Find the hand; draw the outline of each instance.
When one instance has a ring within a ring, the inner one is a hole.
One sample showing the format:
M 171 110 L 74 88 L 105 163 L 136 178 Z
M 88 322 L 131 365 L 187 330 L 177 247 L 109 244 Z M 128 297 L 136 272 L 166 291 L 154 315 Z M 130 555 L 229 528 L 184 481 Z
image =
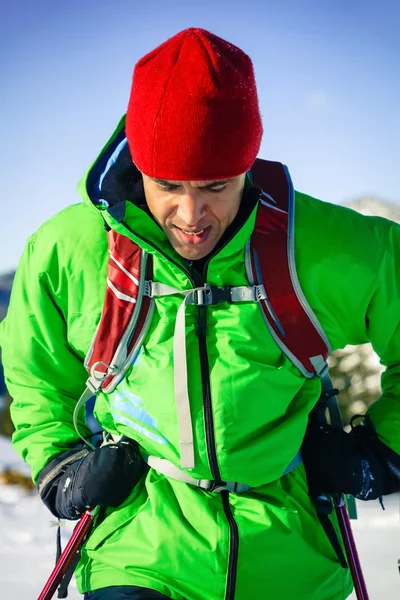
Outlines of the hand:
M 141 457 L 137 442 L 123 437 L 119 442 L 105 445 L 97 449 L 90 451 L 82 447 L 76 448 L 60 455 L 51 461 L 40 474 L 38 482 L 39 492 L 44 502 L 55 516 L 66 519 L 77 519 L 88 509 L 98 505 L 104 507 L 117 507 L 125 500 L 148 467 Z M 55 475 L 50 477 L 54 471 Z
M 399 461 L 399 456 L 394 453 L 378 439 L 371 423 L 366 419 L 366 425 L 355 426 L 350 433 L 326 424 L 311 422 L 307 429 L 302 448 L 302 452 L 308 481 L 311 493 L 326 493 L 330 494 L 347 493 L 363 500 L 371 500 L 400 489 L 400 482 L 392 472 L 387 461 L 388 452 L 392 453 Z

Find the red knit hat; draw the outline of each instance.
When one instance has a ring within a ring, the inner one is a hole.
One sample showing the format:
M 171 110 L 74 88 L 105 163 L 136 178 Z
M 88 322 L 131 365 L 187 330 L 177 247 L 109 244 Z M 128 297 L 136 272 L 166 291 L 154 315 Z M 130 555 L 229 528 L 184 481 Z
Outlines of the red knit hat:
M 139 60 L 135 67 L 131 92 L 126 119 L 126 133 L 133 161 L 142 172 L 151 177 L 172 180 L 212 180 L 234 177 L 250 169 L 256 158 L 261 143 L 262 127 L 252 63 L 250 59 L 243 51 L 206 30 L 194 28 L 182 31 Z

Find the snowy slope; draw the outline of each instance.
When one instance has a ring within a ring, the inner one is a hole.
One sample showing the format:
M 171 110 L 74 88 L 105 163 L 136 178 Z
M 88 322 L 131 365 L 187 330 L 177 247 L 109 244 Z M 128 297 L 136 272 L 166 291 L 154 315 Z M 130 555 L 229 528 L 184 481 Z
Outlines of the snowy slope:
M 385 498 L 384 502 L 386 511 L 382 510 L 378 502 L 357 502 L 358 519 L 351 522 L 367 586 L 371 600 L 400 600 L 400 575 L 397 562 L 400 558 L 400 498 L 397 494 Z M 353 593 L 351 600 L 357 598 Z
M 30 494 L 18 486 L 0 485 L 0 597 L 9 600 L 36 600 L 54 565 L 56 528 L 52 524 L 54 520 L 35 493 Z M 386 512 L 382 510 L 377 502 L 369 503 L 358 502 L 359 520 L 352 521 L 361 561 L 363 566 L 371 600 L 400 600 L 400 577 L 396 561 L 400 558 L 400 503 L 398 495 L 386 499 Z M 0 436 L 0 473 L 5 466 L 28 470 L 12 449 L 9 440 Z M 75 600 L 82 599 L 72 581 L 68 599 Z M 68 522 L 63 529 L 63 547 L 74 525 Z
M 0 598 L 6 600 L 36 600 L 54 565 L 56 548 L 56 529 L 54 525 L 55 519 L 42 503 L 35 492 L 29 493 L 20 486 L 0 484 Z M 14 452 L 8 439 L 0 436 L 0 473 L 6 467 L 16 468 L 28 474 L 29 469 Z M 73 523 L 66 523 L 62 530 L 63 548 L 73 528 Z M 68 598 L 72 600 L 83 599 L 77 591 L 75 585 L 72 581 Z

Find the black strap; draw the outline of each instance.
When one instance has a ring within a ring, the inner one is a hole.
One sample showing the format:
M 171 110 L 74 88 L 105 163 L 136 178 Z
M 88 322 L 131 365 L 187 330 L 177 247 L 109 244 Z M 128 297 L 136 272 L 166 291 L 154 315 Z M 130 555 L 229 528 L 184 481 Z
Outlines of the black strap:
M 77 550 L 75 555 L 71 561 L 69 566 L 62 578 L 59 585 L 57 597 L 62 599 L 68 597 L 68 587 L 75 571 L 77 565 L 80 559 L 81 554 L 81 550 L 92 528 L 93 524 L 89 528 L 81 542 L 80 546 Z M 61 542 L 61 536 L 60 525 L 59 523 L 57 533 L 57 542 L 56 565 L 62 553 Z
M 62 599 L 68 597 L 68 587 L 80 558 L 81 552 L 81 548 L 79 548 L 71 562 L 62 579 L 58 588 L 58 593 L 57 597 Z M 81 543 L 83 544 L 85 540 Z
M 61 522 L 62 521 L 58 520 L 57 530 L 56 539 L 56 565 L 62 553 L 61 540 Z
M 336 554 L 342 568 L 349 568 L 341 546 L 337 535 L 329 516 L 333 510 L 333 499 L 324 495 L 322 496 L 313 496 L 312 500 L 316 509 L 318 518 Z

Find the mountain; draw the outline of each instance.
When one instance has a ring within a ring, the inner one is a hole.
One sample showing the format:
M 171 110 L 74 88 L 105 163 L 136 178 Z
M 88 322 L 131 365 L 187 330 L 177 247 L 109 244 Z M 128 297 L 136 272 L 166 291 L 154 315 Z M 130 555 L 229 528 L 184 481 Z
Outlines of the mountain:
M 389 202 L 377 197 L 361 197 L 345 204 L 345 206 L 353 209 L 362 214 L 369 216 L 378 216 L 386 218 L 398 223 L 400 223 L 400 203 L 397 204 Z

